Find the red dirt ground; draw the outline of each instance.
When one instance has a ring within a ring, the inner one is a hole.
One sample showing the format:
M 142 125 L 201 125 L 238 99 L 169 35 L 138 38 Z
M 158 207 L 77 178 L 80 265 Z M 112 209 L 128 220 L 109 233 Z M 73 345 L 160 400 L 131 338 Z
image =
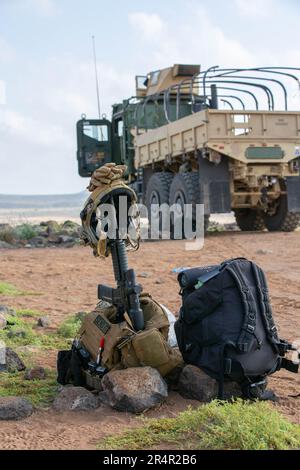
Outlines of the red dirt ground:
M 149 277 L 138 277 L 145 290 L 175 313 L 179 310 L 180 302 L 177 280 L 171 269 L 182 266 L 193 266 L 218 263 L 228 258 L 243 256 L 256 261 L 265 271 L 269 281 L 274 313 L 282 337 L 292 341 L 300 339 L 300 231 L 288 234 L 280 233 L 260 233 L 256 234 L 233 232 L 212 234 L 206 239 L 204 248 L 200 251 L 185 251 L 184 241 L 167 241 L 142 243 L 140 250 L 129 255 L 131 267 L 135 268 L 138 275 L 146 272 Z M 58 326 L 66 316 L 81 311 L 90 311 L 97 302 L 96 289 L 97 283 L 113 284 L 113 278 L 110 260 L 100 261 L 94 258 L 88 248 L 79 247 L 70 249 L 0 250 L 0 280 L 9 282 L 21 289 L 42 294 L 37 296 L 4 297 L 0 295 L 0 303 L 16 308 L 29 308 L 38 310 L 48 315 L 51 319 L 53 328 Z M 101 441 L 104 435 L 113 433 L 128 425 L 135 426 L 138 418 L 132 415 L 116 412 L 104 406 L 95 411 L 85 412 L 56 413 L 51 410 L 35 412 L 30 418 L 19 422 L 0 422 L 0 449 L 94 449 L 96 443 Z M 275 405 L 281 412 L 294 422 L 300 423 L 300 415 L 299 376 L 281 372 L 270 380 L 270 385 L 279 397 L 279 403 Z M 190 404 L 197 407 L 197 402 L 184 399 L 173 391 L 166 402 L 159 409 L 148 412 L 146 416 L 173 416 Z M 41 360 L 46 366 L 55 367 L 55 351 L 46 358 Z

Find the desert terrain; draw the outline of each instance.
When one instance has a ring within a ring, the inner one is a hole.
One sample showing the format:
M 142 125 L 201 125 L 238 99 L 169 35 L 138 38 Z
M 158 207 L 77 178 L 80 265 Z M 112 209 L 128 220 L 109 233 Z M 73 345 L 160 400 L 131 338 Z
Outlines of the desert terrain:
M 291 341 L 300 340 L 300 231 L 292 233 L 257 233 L 225 232 L 208 234 L 202 251 L 185 251 L 185 241 L 172 241 L 142 242 L 139 252 L 129 254 L 130 265 L 136 269 L 139 281 L 150 294 L 176 314 L 180 306 L 180 296 L 174 268 L 218 263 L 227 258 L 243 256 L 256 261 L 265 271 L 268 278 L 274 313 L 282 337 Z M 50 329 L 55 329 L 67 317 L 79 311 L 89 311 L 97 304 L 96 289 L 98 283 L 113 284 L 113 278 L 110 260 L 100 261 L 94 258 L 88 248 L 78 247 L 67 249 L 57 248 L 0 250 L 0 281 L 8 282 L 22 290 L 39 294 L 14 297 L 0 295 L 0 303 L 15 308 L 28 308 L 40 311 L 49 316 L 51 320 Z M 20 422 L 1 422 L 0 431 L 1 449 L 94 449 L 104 436 L 119 431 L 126 426 L 137 426 L 140 419 L 130 414 L 117 412 L 103 405 L 95 411 L 58 413 L 50 409 L 39 409 L 30 417 Z M 299 376 L 284 372 L 280 372 L 270 379 L 269 384 L 279 398 L 279 402 L 273 405 L 292 421 L 300 424 L 300 413 Z M 174 416 L 189 405 L 198 406 L 198 402 L 184 399 L 175 392 L 171 392 L 166 402 L 159 408 L 147 412 L 145 416 Z M 55 369 L 56 361 L 56 351 L 42 351 L 35 356 L 36 364 Z

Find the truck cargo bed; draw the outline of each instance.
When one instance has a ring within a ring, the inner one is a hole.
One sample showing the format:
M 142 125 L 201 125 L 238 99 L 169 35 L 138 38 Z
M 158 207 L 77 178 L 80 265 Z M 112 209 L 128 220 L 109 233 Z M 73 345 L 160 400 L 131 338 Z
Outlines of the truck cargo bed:
M 289 111 L 235 111 L 231 110 L 225 111 L 206 109 L 160 127 L 143 133 L 136 136 L 135 141 L 136 151 L 135 162 L 136 168 L 145 167 L 153 163 L 171 159 L 184 154 L 190 154 L 198 150 L 208 148 L 245 163 L 278 162 L 285 163 L 300 155 L 300 113 Z

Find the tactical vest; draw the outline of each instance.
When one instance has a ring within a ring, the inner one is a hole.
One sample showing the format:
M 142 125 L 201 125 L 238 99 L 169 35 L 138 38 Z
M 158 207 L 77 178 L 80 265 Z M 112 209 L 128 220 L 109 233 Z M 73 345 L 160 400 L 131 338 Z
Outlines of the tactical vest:
M 145 323 L 145 330 L 136 333 L 131 326 L 129 318 L 121 323 L 116 323 L 115 320 L 117 311 L 116 307 L 101 301 L 93 312 L 89 313 L 84 319 L 78 334 L 79 341 L 90 354 L 91 358 L 95 361 L 97 357 L 100 341 L 104 336 L 104 347 L 101 365 L 109 370 L 113 370 L 141 366 L 150 366 L 157 369 L 163 377 L 183 362 L 181 354 L 177 348 L 171 348 L 168 343 L 169 322 L 166 314 L 161 306 L 149 294 L 143 293 L 140 298 L 141 309 L 143 311 Z

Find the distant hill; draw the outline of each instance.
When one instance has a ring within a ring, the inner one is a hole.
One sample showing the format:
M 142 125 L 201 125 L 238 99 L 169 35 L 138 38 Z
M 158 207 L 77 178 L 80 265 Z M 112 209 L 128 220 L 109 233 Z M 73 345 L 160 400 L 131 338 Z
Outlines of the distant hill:
M 84 191 L 79 193 L 74 194 L 58 195 L 10 195 L 0 194 L 0 209 L 35 209 L 58 208 L 81 207 L 88 196 L 88 191 Z

